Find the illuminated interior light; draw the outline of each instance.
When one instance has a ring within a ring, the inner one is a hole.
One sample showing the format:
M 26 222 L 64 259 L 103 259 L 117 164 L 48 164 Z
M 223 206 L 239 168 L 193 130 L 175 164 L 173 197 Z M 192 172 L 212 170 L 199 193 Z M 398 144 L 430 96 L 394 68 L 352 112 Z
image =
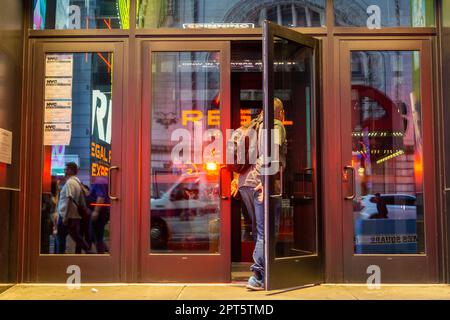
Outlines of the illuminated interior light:
M 376 164 L 380 164 L 384 162 L 392 159 L 402 155 L 405 153 L 403 152 L 405 151 L 401 150 L 388 156 L 377 161 L 376 160 Z
M 360 168 L 358 169 L 358 173 L 360 176 L 364 176 L 365 172 L 365 169 L 364 168 Z
M 403 152 L 403 150 L 395 149 L 396 150 L 386 149 L 372 149 L 371 148 L 370 153 L 374 155 L 377 154 L 383 153 L 384 154 L 392 154 L 396 153 Z M 354 150 L 358 153 L 363 155 L 367 153 L 367 151 L 361 150 Z
M 218 164 L 215 162 L 207 162 L 206 165 L 206 170 L 211 172 L 212 171 L 217 171 L 218 169 Z
M 373 132 L 352 132 L 352 136 L 357 137 L 361 137 L 365 136 L 370 137 L 391 137 L 389 136 L 396 137 L 402 137 L 405 135 L 401 132 L 377 132 L 371 131 Z

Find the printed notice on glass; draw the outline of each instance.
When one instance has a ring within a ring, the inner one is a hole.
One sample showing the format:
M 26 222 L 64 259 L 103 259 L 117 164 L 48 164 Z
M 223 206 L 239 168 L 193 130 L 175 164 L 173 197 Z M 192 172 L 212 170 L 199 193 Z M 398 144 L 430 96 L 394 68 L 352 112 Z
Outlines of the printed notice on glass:
M 71 123 L 72 115 L 72 101 L 45 101 L 45 110 L 44 123 Z
M 73 55 L 69 54 L 47 54 L 46 57 L 46 64 L 45 77 L 65 77 L 72 78 L 73 74 Z
M 46 78 L 45 83 L 45 100 L 72 100 L 72 78 Z
M 12 164 L 12 139 L 13 135 L 11 131 L 6 130 L 0 128 L 0 163 Z
M 44 145 L 49 146 L 59 145 L 60 146 L 65 146 L 70 145 L 71 135 L 71 123 L 44 123 Z

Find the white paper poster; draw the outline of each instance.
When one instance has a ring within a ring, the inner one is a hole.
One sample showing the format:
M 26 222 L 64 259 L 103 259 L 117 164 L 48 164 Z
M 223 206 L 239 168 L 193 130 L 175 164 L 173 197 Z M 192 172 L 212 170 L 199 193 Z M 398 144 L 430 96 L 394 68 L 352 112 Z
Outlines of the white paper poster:
M 73 54 L 48 54 L 46 57 L 45 77 L 44 128 L 44 145 L 49 146 L 65 146 L 70 145 L 72 124 L 72 98 L 73 64 Z
M 46 57 L 46 66 L 45 77 L 65 77 L 72 78 L 73 72 L 73 55 L 69 54 L 48 54 Z
M 72 101 L 45 101 L 45 116 L 44 123 L 71 123 L 72 115 Z
M 44 123 L 44 145 L 51 146 L 55 145 L 62 146 L 70 145 L 71 135 L 71 123 Z
M 72 100 L 72 78 L 56 78 L 48 77 L 45 81 L 45 100 Z
M 12 164 L 12 137 L 13 135 L 11 131 L 5 130 L 0 128 L 0 163 Z

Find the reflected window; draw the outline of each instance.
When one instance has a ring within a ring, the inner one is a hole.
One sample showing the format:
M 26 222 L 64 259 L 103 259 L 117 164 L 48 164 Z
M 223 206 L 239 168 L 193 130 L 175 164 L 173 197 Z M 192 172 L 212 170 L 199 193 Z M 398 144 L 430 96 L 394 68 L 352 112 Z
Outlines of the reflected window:
M 33 0 L 32 14 L 33 30 L 56 29 L 129 29 L 129 18 L 130 0 Z
M 352 126 L 353 130 L 352 143 L 352 164 L 355 168 L 356 196 L 354 204 L 355 254 L 411 254 L 424 253 L 423 168 L 423 145 L 420 88 L 420 53 L 416 51 L 354 51 L 351 56 L 352 62 Z
M 262 21 L 267 20 L 289 27 L 320 27 L 325 25 L 325 0 L 226 0 L 219 1 L 211 0 L 202 1 L 194 0 L 139 0 L 137 10 L 137 23 L 139 28 L 185 28 L 189 29 L 204 28 L 252 28 L 262 26 Z
M 359 0 L 334 0 L 334 14 L 336 26 L 353 27 L 366 27 L 370 25 L 374 27 L 379 23 L 379 27 L 430 27 L 435 26 L 435 21 L 434 0 L 375 0 L 371 1 Z
M 220 158 L 222 149 L 211 147 L 210 142 L 221 136 L 220 127 L 220 57 L 218 52 L 155 52 L 152 56 L 152 127 L 150 135 L 151 139 L 151 184 L 150 241 L 152 253 L 218 253 L 220 233 L 220 201 L 219 192 Z
M 444 27 L 450 27 L 450 1 L 446 0 L 445 0 L 443 1 L 442 2 L 442 23 Z
M 110 226 L 109 220 L 110 212 L 110 200 L 108 196 L 108 177 L 112 151 L 111 147 L 112 129 L 112 87 L 113 55 L 107 52 L 92 53 L 46 54 L 44 118 L 44 131 L 41 222 L 41 254 L 75 254 L 90 253 L 105 254 L 109 252 Z M 85 212 L 81 213 L 77 206 L 85 208 Z

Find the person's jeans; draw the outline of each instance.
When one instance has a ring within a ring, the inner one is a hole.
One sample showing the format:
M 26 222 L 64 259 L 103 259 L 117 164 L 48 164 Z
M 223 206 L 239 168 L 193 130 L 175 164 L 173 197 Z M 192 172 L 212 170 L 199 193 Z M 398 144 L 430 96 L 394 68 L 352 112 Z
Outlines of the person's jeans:
M 109 216 L 107 211 L 105 210 L 100 210 L 100 211 L 96 220 L 95 221 L 91 221 L 92 225 L 92 231 L 94 236 L 94 240 L 96 245 L 97 253 L 100 254 L 104 254 L 106 251 L 106 245 L 104 241 L 104 239 L 105 227 L 109 220 Z
M 264 282 L 265 277 L 265 273 L 264 242 L 264 205 L 263 201 L 259 201 L 258 198 L 260 192 L 255 192 L 254 187 L 240 187 L 239 190 L 243 201 L 247 208 L 247 210 L 252 218 L 252 224 L 256 230 L 256 233 L 254 233 L 255 247 L 253 254 L 254 263 L 251 267 L 251 271 L 254 273 L 256 278 Z
M 57 254 L 64 254 L 66 250 L 66 238 L 69 234 L 75 242 L 77 247 L 76 252 L 81 254 L 80 249 L 86 250 L 86 252 L 90 250 L 90 248 L 83 238 L 81 234 L 81 219 L 68 219 L 68 224 L 64 225 L 62 221 L 61 215 L 58 220 L 58 224 L 57 229 L 58 232 L 57 237 Z
M 68 227 L 62 223 L 62 218 L 63 217 L 59 216 L 57 224 L 57 228 L 56 247 L 56 254 L 65 254 L 66 248 L 66 240 L 68 233 Z
M 252 224 L 252 236 L 255 243 L 256 243 L 257 238 L 256 219 L 255 220 L 254 199 L 253 195 L 254 191 L 253 188 L 249 187 L 241 187 L 239 190 L 241 198 L 247 210 L 248 215 Z

